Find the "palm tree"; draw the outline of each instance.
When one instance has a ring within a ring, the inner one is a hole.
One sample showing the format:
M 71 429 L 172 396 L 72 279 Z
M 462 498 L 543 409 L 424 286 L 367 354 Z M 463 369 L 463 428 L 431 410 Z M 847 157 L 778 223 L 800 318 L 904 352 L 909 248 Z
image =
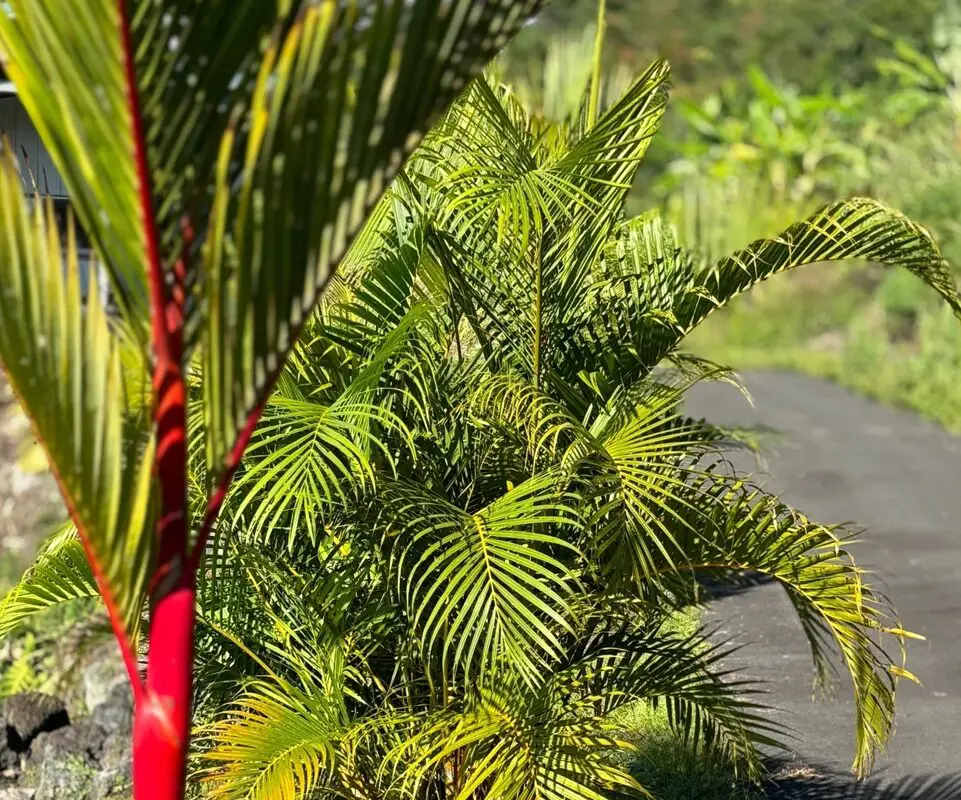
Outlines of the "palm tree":
M 135 792 L 138 800 L 181 798 L 189 732 L 196 576 L 229 484 L 293 342 L 351 240 L 423 131 L 538 7 L 538 0 L 377 0 L 67 0 L 10 0 L 0 13 L 0 47 L 5 68 L 69 190 L 74 211 L 108 273 L 120 318 L 109 319 L 96 295 L 81 307 L 77 238 L 71 226 L 61 243 L 51 204 L 25 199 L 10 146 L 3 149 L 0 179 L 0 351 L 10 382 L 43 444 L 73 519 L 93 580 L 76 578 L 77 590 L 97 586 L 123 654 L 135 696 Z M 187 507 L 187 383 L 195 364 L 202 365 L 205 480 L 197 507 Z M 147 675 L 140 676 L 139 635 L 149 595 Z M 13 614 L 51 597 L 15 593 L 3 608 Z M 68 538 L 62 545 L 76 555 L 78 545 Z
M 904 677 L 902 625 L 848 553 L 846 531 L 810 520 L 733 472 L 723 456 L 739 437 L 683 413 L 683 393 L 697 380 L 731 378 L 729 371 L 681 351 L 684 337 L 714 310 L 769 276 L 811 263 L 858 258 L 906 268 L 930 284 L 958 314 L 961 300 L 931 236 L 895 211 L 865 198 L 833 203 L 771 238 L 704 265 L 678 244 L 672 229 L 653 214 L 627 220 L 622 211 L 636 171 L 665 108 L 668 68 L 657 62 L 618 96 L 606 92 L 596 69 L 575 112 L 558 122 L 532 115 L 494 73 L 472 84 L 412 157 L 351 250 L 283 374 L 238 473 L 201 587 L 200 704 L 205 725 L 198 771 L 216 798 L 601 798 L 610 789 L 641 789 L 616 753 L 630 748 L 618 721 L 618 710 L 640 701 L 666 708 L 669 721 L 707 757 L 725 757 L 751 778 L 760 774 L 758 746 L 779 743 L 782 734 L 761 712 L 753 687 L 733 678 L 722 663 L 727 649 L 702 632 L 676 632 L 672 614 L 699 598 L 699 581 L 757 572 L 784 586 L 810 642 L 818 680 L 830 680 L 835 652 L 853 684 L 857 774 L 864 774 L 892 731 L 896 679 Z

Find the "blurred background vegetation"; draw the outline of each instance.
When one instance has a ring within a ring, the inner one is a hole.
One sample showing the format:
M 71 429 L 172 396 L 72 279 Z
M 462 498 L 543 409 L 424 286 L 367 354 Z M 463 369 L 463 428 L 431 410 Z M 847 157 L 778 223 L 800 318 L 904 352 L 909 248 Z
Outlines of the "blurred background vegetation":
M 948 260 L 961 272 L 961 0 L 665 0 L 607 0 L 607 54 L 610 79 L 617 83 L 660 54 L 673 66 L 672 103 L 638 180 L 631 212 L 662 207 L 679 226 L 683 242 L 711 255 L 778 232 L 786 223 L 829 199 L 866 194 L 888 202 L 931 229 Z M 910 407 L 956 431 L 961 431 L 961 331 L 915 278 L 867 264 L 843 267 L 828 264 L 774 281 L 717 315 L 691 342 L 697 352 L 738 368 L 788 368 L 827 377 L 888 402 Z M 531 99 L 549 114 L 560 87 L 584 85 L 574 72 L 589 63 L 598 0 L 554 0 L 548 12 L 522 34 L 502 60 L 507 79 L 526 86 Z

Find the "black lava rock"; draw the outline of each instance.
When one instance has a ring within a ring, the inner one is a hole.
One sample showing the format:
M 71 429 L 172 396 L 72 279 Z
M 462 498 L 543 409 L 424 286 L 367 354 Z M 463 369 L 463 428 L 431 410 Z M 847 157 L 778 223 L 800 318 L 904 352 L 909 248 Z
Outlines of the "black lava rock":
M 73 725 L 38 734 L 31 745 L 30 756 L 31 761 L 61 760 L 70 756 L 76 756 L 95 763 L 100 758 L 106 734 L 102 727 L 87 718 Z
M 57 698 L 39 693 L 25 693 L 9 697 L 4 701 L 1 715 L 6 722 L 7 746 L 16 753 L 26 752 L 38 734 L 45 732 L 50 732 L 69 725 L 69 718 L 64 703 Z

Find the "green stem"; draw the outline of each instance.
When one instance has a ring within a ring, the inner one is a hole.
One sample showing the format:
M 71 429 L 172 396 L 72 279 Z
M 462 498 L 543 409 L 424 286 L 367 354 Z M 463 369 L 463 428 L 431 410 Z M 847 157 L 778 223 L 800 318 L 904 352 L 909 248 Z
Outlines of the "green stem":
M 606 25 L 606 0 L 599 0 L 592 69 L 590 87 L 587 127 L 592 129 L 598 120 L 600 86 L 602 75 L 602 56 Z
M 542 327 L 543 315 L 543 268 L 541 242 L 539 240 L 535 255 L 535 287 L 533 317 L 533 379 L 535 391 L 540 389 L 542 341 L 543 333 Z

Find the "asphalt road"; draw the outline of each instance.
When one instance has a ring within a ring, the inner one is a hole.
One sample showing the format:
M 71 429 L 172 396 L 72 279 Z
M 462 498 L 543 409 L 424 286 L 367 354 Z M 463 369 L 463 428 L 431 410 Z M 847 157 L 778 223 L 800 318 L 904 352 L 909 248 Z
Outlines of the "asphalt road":
M 908 667 L 924 682 L 921 687 L 902 681 L 899 689 L 897 731 L 886 752 L 878 758 L 874 780 L 858 787 L 847 773 L 853 756 L 852 700 L 842 685 L 834 700 L 812 700 L 811 654 L 781 587 L 769 583 L 716 600 L 708 606 L 707 622 L 720 625 L 720 634 L 744 645 L 734 662 L 739 671 L 765 682 L 778 719 L 792 728 L 798 738 L 792 758 L 813 769 L 771 796 L 814 800 L 961 800 L 961 439 L 911 414 L 863 399 L 835 385 L 792 374 L 749 373 L 742 376 L 754 400 L 754 408 L 733 388 L 723 384 L 702 384 L 692 392 L 688 411 L 719 423 L 762 426 L 777 431 L 777 440 L 765 447 L 762 484 L 820 522 L 850 522 L 867 530 L 853 551 L 856 560 L 874 571 L 873 579 L 892 600 L 906 628 L 927 637 L 909 644 Z M 738 466 L 757 472 L 757 465 L 749 458 Z

